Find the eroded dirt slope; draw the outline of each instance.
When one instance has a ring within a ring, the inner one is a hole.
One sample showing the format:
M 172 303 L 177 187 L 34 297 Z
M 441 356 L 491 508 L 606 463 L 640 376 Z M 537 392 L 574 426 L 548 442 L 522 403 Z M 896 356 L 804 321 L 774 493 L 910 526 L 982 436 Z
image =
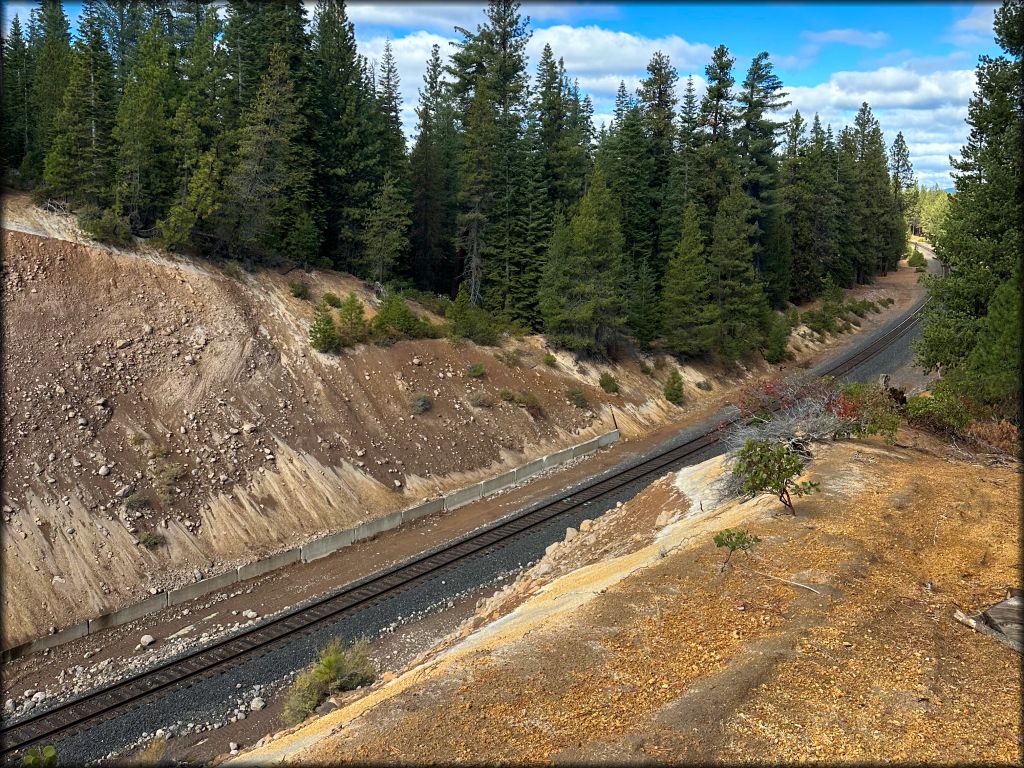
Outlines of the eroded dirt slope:
M 333 358 L 311 352 L 305 338 L 312 306 L 287 292 L 287 278 L 267 272 L 238 281 L 195 263 L 141 257 L 5 230 L 4 373 L 5 644 L 52 625 L 62 626 L 200 570 L 251 557 L 317 533 L 337 530 L 474 480 L 481 474 L 612 428 L 597 416 L 604 393 L 582 382 L 595 409 L 576 409 L 563 397 L 569 372 L 500 364 L 490 352 L 467 344 L 456 350 L 446 341 L 401 342 L 389 348 L 365 346 Z M 336 274 L 308 276 L 315 293 L 356 291 L 370 304 L 359 283 Z M 543 419 L 496 398 L 500 387 L 533 392 L 542 405 Z M 435 400 L 431 413 L 412 416 L 408 396 L 422 390 Z M 497 405 L 486 409 L 471 408 L 467 396 L 477 388 L 490 391 Z M 166 545 L 147 550 L 134 541 L 145 534 L 165 537 Z M 488 374 L 478 382 L 464 372 L 473 361 L 485 364 Z

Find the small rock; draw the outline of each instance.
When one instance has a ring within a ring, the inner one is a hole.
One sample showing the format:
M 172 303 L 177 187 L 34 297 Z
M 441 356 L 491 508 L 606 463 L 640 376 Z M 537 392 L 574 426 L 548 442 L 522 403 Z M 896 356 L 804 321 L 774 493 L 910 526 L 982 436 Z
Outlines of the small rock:
M 579 530 L 581 533 L 585 533 L 591 530 L 593 526 L 593 521 L 589 519 L 586 519 L 580 522 Z
M 232 753 L 236 753 L 238 749 L 238 744 L 235 742 L 229 742 L 229 749 Z
M 120 350 L 126 348 L 131 345 L 131 341 L 126 339 L 120 339 L 115 342 L 115 348 Z
M 567 543 L 571 541 L 578 536 L 578 531 L 574 528 L 570 527 L 566 529 L 564 541 Z
M 242 431 L 247 434 L 250 434 L 254 432 L 258 429 L 257 425 L 250 423 L 245 423 L 242 428 Z
M 669 510 L 665 510 L 660 514 L 656 520 L 655 525 L 660 528 L 666 526 L 671 520 L 674 514 Z
M 243 617 L 250 619 L 254 619 L 258 618 L 258 614 L 250 609 L 247 609 L 242 612 Z
M 259 711 L 265 708 L 266 704 L 264 699 L 260 697 L 255 697 L 250 703 L 249 707 L 251 711 Z
M 146 647 L 155 643 L 155 638 L 151 635 L 146 634 L 141 637 L 140 642 L 142 646 Z
M 97 474 L 101 476 L 106 476 L 110 474 L 110 468 L 106 465 L 101 465 L 97 471 Z

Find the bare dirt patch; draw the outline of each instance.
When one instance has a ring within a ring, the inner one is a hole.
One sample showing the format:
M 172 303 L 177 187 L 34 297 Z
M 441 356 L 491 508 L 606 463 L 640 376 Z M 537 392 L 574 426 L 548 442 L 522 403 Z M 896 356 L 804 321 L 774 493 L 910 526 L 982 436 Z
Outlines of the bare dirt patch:
M 642 549 L 590 563 L 540 587 L 534 595 L 508 602 L 511 609 L 438 656 L 359 701 L 250 754 L 247 759 L 327 764 L 343 760 L 413 762 L 765 761 L 866 761 L 1019 762 L 1020 667 L 1016 654 L 952 620 L 954 608 L 974 611 L 999 599 L 1020 574 L 1018 469 L 985 466 L 878 443 L 849 442 L 820 449 L 807 477 L 822 482 L 823 493 L 800 500 L 793 518 L 770 499 L 715 505 L 707 481 L 714 478 L 713 463 L 681 472 L 669 485 L 691 492 L 688 505 L 661 481 L 608 518 L 616 526 L 633 517 Z M 718 574 L 722 554 L 711 542 L 711 532 L 726 527 L 745 527 L 763 539 L 753 554 Z M 591 546 L 581 534 L 552 559 L 575 550 L 583 563 Z M 676 517 L 648 539 L 654 508 Z M 670 545 L 663 557 L 655 547 Z

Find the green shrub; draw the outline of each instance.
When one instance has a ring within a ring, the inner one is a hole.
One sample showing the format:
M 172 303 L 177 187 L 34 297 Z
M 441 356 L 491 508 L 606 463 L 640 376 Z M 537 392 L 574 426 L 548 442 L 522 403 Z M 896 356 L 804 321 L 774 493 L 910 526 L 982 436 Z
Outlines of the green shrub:
M 502 401 L 506 402 L 510 402 L 514 401 L 515 397 L 515 393 L 511 390 L 507 388 L 503 388 L 498 391 L 498 396 Z
M 315 350 L 322 353 L 332 353 L 338 351 L 341 345 L 341 340 L 330 309 L 326 304 L 321 303 L 315 307 L 313 320 L 309 332 L 309 344 Z
M 538 419 L 544 418 L 544 413 L 538 399 L 532 392 L 522 391 L 516 391 L 514 399 L 515 404 L 529 413 L 533 418 Z
M 660 371 L 664 369 L 666 365 L 666 357 L 661 354 L 657 354 L 654 359 L 654 371 Z
M 485 366 L 481 363 L 477 362 L 470 365 L 467 369 L 467 375 L 471 378 L 477 379 L 483 377 L 486 372 Z
M 124 248 L 132 243 L 131 229 L 127 219 L 118 215 L 113 209 L 109 208 L 100 213 L 94 211 L 84 212 L 79 218 L 79 225 L 92 238 L 100 242 Z
M 519 349 L 514 349 L 506 351 L 502 350 L 495 353 L 495 357 L 504 364 L 509 367 L 518 367 L 524 355 L 523 351 Z
M 173 462 L 159 461 L 152 470 L 153 486 L 159 498 L 165 503 L 169 502 L 175 485 L 186 473 L 185 467 L 181 464 Z
M 547 366 L 552 368 L 557 367 L 557 359 L 555 355 L 551 353 L 546 353 L 543 359 L 543 363 Z
M 696 383 L 697 388 L 704 391 L 711 391 L 713 388 L 711 381 L 707 379 L 704 379 Z
M 448 297 L 409 287 L 402 289 L 402 294 L 407 298 L 415 301 L 438 316 L 445 317 L 453 302 Z
M 311 715 L 321 703 L 335 693 L 351 690 L 374 683 L 377 673 L 369 654 L 369 643 L 363 639 L 347 647 L 339 640 L 335 640 L 322 650 L 318 661 L 299 675 L 289 689 L 282 714 L 282 720 L 286 726 L 296 725 Z
M 915 249 L 911 255 L 907 259 L 908 266 L 917 268 L 921 271 L 924 271 L 926 267 L 926 262 L 925 258 L 921 252 Z
M 883 306 L 886 307 L 892 306 L 896 301 L 892 297 L 886 296 L 878 302 Z
M 791 357 L 788 347 L 790 332 L 790 326 L 785 318 L 779 317 L 772 313 L 769 319 L 769 327 L 766 335 L 763 353 L 766 361 L 772 364 L 778 363 Z
M 471 406 L 478 408 L 489 408 L 493 406 L 495 401 L 490 394 L 483 390 L 476 390 L 471 392 L 468 399 Z
M 424 414 L 432 409 L 433 402 L 430 396 L 421 392 L 412 394 L 409 401 L 411 414 L 419 415 Z
M 804 466 L 800 456 L 787 445 L 783 443 L 752 439 L 747 441 L 737 454 L 737 463 L 732 471 L 743 480 L 742 491 L 752 496 L 767 492 L 777 496 L 782 503 L 795 515 L 792 496 L 803 496 L 814 492 L 818 487 L 818 483 L 806 482 L 798 483 L 794 480 L 803 472 Z
M 310 289 L 308 284 L 303 281 L 290 281 L 288 285 L 290 293 L 293 297 L 304 300 L 309 299 L 310 295 Z
M 572 404 L 581 409 L 585 409 L 589 407 L 589 403 L 585 394 L 580 388 L 571 388 L 566 391 L 566 399 Z
M 323 296 L 323 302 L 333 308 L 340 308 L 342 305 L 342 300 L 334 292 L 326 292 Z
M 742 531 L 729 529 L 726 529 L 714 535 L 713 540 L 717 548 L 727 548 L 728 552 L 725 559 L 722 564 L 723 569 L 728 563 L 734 552 L 739 551 L 749 551 L 761 541 L 759 537 L 750 534 L 746 531 Z
M 431 338 L 436 335 L 436 330 L 425 320 L 415 314 L 401 297 L 396 294 L 392 293 L 383 301 L 377 314 L 374 318 L 372 324 L 374 332 L 378 335 L 378 339 L 386 343 L 402 339 Z
M 682 378 L 677 369 L 673 369 L 669 375 L 663 387 L 663 395 L 669 402 L 677 406 L 683 406 L 685 399 Z
M 341 302 L 338 312 L 339 321 L 338 326 L 339 346 L 346 347 L 364 342 L 368 339 L 370 332 L 370 326 L 366 319 L 364 307 L 357 297 L 354 292 L 350 292 L 345 300 Z
M 893 441 L 900 424 L 901 416 L 899 406 L 886 390 L 877 384 L 852 383 L 842 386 L 839 397 L 834 407 L 835 412 L 843 418 L 851 420 L 854 424 L 853 431 L 854 436 L 882 435 L 888 443 Z
M 143 531 L 138 538 L 139 544 L 148 550 L 153 550 L 165 544 L 166 540 L 164 536 L 148 531 Z
M 21 768 L 57 768 L 58 764 L 58 755 L 56 749 L 51 745 L 46 745 L 41 748 L 37 747 L 31 747 L 24 754 L 20 763 Z
M 464 282 L 460 287 L 456 298 L 446 310 L 445 315 L 447 323 L 448 335 L 454 338 L 464 338 L 485 346 L 493 346 L 497 345 L 499 338 L 497 322 L 486 310 L 471 303 Z
M 142 494 L 138 492 L 134 492 L 124 498 L 124 505 L 127 510 L 134 511 L 145 509 L 150 506 L 148 499 Z
M 603 372 L 600 377 L 599 382 L 600 387 L 607 393 L 611 394 L 615 394 L 619 393 L 620 389 L 619 385 L 615 377 L 609 372 Z
M 639 360 L 639 369 L 642 374 L 648 376 L 653 376 L 653 370 L 649 364 L 643 360 Z
M 907 399 L 906 410 L 908 421 L 911 425 L 941 434 L 955 434 L 961 431 L 970 423 L 972 416 L 970 409 L 963 399 L 940 383 L 930 397 L 926 396 L 912 396 Z

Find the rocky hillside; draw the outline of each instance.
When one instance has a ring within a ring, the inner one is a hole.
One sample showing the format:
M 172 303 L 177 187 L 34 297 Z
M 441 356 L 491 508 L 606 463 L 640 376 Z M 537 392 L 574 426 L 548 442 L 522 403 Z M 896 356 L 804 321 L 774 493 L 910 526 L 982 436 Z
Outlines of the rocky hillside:
M 624 394 L 609 396 L 596 386 L 601 368 L 580 366 L 562 354 L 555 366 L 543 365 L 543 339 L 516 341 L 523 357 L 513 366 L 499 361 L 494 350 L 440 340 L 401 341 L 387 348 L 367 344 L 333 357 L 311 351 L 306 337 L 314 305 L 291 295 L 287 283 L 301 275 L 317 298 L 327 291 L 358 294 L 372 316 L 376 301 L 360 282 L 339 273 L 223 273 L 211 264 L 148 250 L 121 251 L 88 245 L 69 220 L 35 210 L 22 198 L 6 199 L 4 249 L 4 589 L 5 646 L 221 569 L 422 500 L 612 428 L 607 403 L 613 403 L 634 431 L 678 413 L 660 398 L 660 383 L 629 364 L 615 370 Z M 500 399 L 500 389 L 532 393 L 541 409 L 526 409 Z M 408 399 L 415 391 L 430 394 L 434 408 L 424 415 L 412 415 Z M 568 386 L 583 389 L 590 407 L 577 408 L 564 397 Z M 491 395 L 493 407 L 473 407 L 469 395 L 480 389 Z M 466 375 L 473 362 L 485 366 L 482 379 Z

